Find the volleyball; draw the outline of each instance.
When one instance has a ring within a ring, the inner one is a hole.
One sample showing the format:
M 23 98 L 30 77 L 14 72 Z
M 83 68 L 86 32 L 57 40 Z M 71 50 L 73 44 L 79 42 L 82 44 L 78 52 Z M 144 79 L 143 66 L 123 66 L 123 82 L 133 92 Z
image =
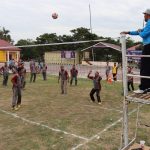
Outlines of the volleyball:
M 52 16 L 53 19 L 57 19 L 58 18 L 58 14 L 57 13 L 53 13 Z

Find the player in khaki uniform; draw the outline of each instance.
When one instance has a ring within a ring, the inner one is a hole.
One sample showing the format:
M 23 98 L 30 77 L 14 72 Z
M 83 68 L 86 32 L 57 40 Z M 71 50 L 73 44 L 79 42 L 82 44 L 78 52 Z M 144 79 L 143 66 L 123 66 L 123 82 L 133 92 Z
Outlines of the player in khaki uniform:
M 8 79 L 9 75 L 9 68 L 6 62 L 4 65 L 4 67 L 3 65 L 0 69 L 0 73 L 4 74 L 3 75 L 3 86 L 7 86 Z
M 21 70 L 21 79 L 22 89 L 25 89 L 26 81 L 26 68 L 24 67 L 24 63 L 22 62 L 19 67 Z
M 61 81 L 61 85 L 60 83 L 61 87 L 61 94 L 67 94 L 67 80 L 69 83 L 69 77 L 68 73 L 64 68 L 64 66 L 61 66 L 60 69 L 59 73 L 58 82 L 58 84 L 60 79 Z
M 37 70 L 35 62 L 30 62 L 30 70 L 31 74 L 30 79 L 30 83 L 33 82 L 35 82 L 36 78 Z
M 96 91 L 96 95 L 98 103 L 99 104 L 101 104 L 100 94 L 101 88 L 101 83 L 100 83 L 102 79 L 100 75 L 99 76 L 99 72 L 95 72 L 95 76 L 91 76 L 92 71 L 90 71 L 87 77 L 92 80 L 93 80 L 93 84 L 94 86 L 91 91 L 90 93 L 90 97 L 93 102 L 95 102 L 95 100 L 94 95 Z
M 47 80 L 47 67 L 45 63 L 44 62 L 42 69 L 41 68 L 43 79 L 43 80 Z
M 12 78 L 11 81 L 13 85 L 12 89 L 13 91 L 12 105 L 12 109 L 14 110 L 18 110 L 19 106 L 20 108 L 21 102 L 21 97 L 22 99 L 21 90 L 22 90 L 21 77 L 22 71 L 21 73 L 21 68 L 18 68 L 16 71 L 16 72 Z
M 77 81 L 78 71 L 75 66 L 76 65 L 73 65 L 71 70 L 70 71 L 71 78 L 70 80 L 70 84 L 71 86 L 74 78 L 75 80 L 75 85 L 77 85 Z

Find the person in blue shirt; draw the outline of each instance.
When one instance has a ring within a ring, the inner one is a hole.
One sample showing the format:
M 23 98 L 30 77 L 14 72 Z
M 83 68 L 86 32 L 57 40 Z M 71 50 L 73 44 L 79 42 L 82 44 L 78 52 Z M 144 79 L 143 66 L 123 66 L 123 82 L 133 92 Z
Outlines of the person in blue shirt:
M 143 39 L 143 42 L 144 48 L 142 52 L 142 55 L 150 55 L 150 9 L 147 9 L 144 13 L 143 11 L 144 17 L 144 19 L 146 23 L 145 27 L 143 29 L 139 29 L 136 31 L 127 31 L 121 32 L 121 34 L 138 35 Z M 143 76 L 149 76 L 150 78 L 150 67 L 149 65 L 150 61 L 150 57 L 142 57 L 141 60 L 140 75 Z M 149 89 L 150 91 L 150 79 L 142 78 L 141 77 L 141 82 L 139 86 L 139 90 L 134 91 L 134 93 L 143 93 Z

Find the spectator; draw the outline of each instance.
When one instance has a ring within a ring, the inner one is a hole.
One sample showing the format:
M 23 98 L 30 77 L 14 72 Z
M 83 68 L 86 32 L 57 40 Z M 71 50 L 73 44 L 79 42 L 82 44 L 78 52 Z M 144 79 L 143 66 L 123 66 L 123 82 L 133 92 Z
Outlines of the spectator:
M 128 76 L 128 91 L 131 91 L 130 86 L 131 86 L 133 92 L 134 90 L 133 77 L 132 76 Z M 131 67 L 128 67 L 128 74 L 133 74 L 132 69 Z
M 9 68 L 7 64 L 7 62 L 5 62 L 4 67 L 3 65 L 0 69 L 0 73 L 1 71 L 3 75 L 3 86 L 7 86 L 9 74 Z
M 113 80 L 116 81 L 117 81 L 117 76 L 118 66 L 117 68 L 116 63 L 114 63 L 114 66 L 112 68 Z
M 110 74 L 111 67 L 109 66 L 109 62 L 107 62 L 105 74 L 106 74 L 106 80 L 107 82 Z

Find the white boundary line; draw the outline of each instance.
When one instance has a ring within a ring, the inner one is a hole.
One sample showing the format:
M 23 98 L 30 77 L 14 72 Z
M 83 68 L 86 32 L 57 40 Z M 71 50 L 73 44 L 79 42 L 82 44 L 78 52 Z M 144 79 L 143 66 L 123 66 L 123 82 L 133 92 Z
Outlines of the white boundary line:
M 123 113 L 123 111 L 116 109 L 111 109 L 103 107 L 98 106 L 86 105 L 82 105 L 88 107 L 93 107 L 103 109 L 112 111 L 116 111 L 120 113 Z
M 109 125 L 104 129 L 100 132 L 93 136 L 91 138 L 84 142 L 80 144 L 75 147 L 74 147 L 70 150 L 75 150 L 79 148 L 93 140 L 97 138 L 99 138 L 99 136 L 100 136 L 109 129 L 117 124 L 123 120 L 122 116 L 121 118 L 116 121 L 110 125 Z M 130 111 L 128 115 L 130 115 L 138 110 L 136 109 L 132 110 L 131 113 Z M 141 107 L 143 106 L 142 104 Z
M 70 133 L 59 129 L 52 128 L 46 125 L 33 121 L 31 121 L 25 118 L 18 116 L 17 114 L 13 113 L 0 109 L 0 111 L 8 115 L 10 115 L 14 117 L 15 118 L 16 118 L 20 119 L 30 124 L 43 127 L 53 131 L 62 133 L 68 135 L 78 138 L 83 140 L 87 140 L 85 141 L 90 140 L 88 138 L 81 136 L 79 136 L 75 134 Z
M 100 136 L 109 129 L 117 124 L 122 121 L 123 118 L 122 117 L 110 125 L 109 125 L 104 129 L 100 132 L 90 138 L 86 138 L 81 136 L 79 136 L 75 134 L 69 133 L 65 131 L 58 129 L 52 128 L 46 125 L 33 121 L 31 121 L 25 118 L 21 117 L 14 113 L 13 113 L 0 109 L 0 111 L 8 115 L 10 115 L 14 117 L 15 118 L 21 119 L 22 120 L 30 124 L 40 126 L 56 132 L 64 133 L 64 134 L 72 136 L 80 139 L 84 140 L 86 141 L 80 144 L 75 147 L 74 147 L 70 150 L 75 150 L 84 145 L 97 138 Z M 132 110 L 128 115 L 130 115 L 138 110 L 136 109 Z M 142 104 L 141 107 L 143 106 Z

